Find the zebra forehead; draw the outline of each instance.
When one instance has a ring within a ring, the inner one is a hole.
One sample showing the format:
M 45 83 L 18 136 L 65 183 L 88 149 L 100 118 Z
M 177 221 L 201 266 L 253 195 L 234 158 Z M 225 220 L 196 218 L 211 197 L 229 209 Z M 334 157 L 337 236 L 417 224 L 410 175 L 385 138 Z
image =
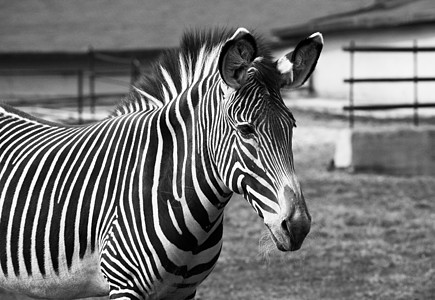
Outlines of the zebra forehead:
M 276 91 L 279 90 L 280 78 L 280 74 L 276 68 L 276 64 L 268 58 L 260 57 L 253 61 L 252 66 L 254 70 L 254 75 L 255 79 L 262 83 L 269 91 L 272 90 Z
M 281 96 L 280 87 L 280 82 L 281 76 L 279 72 L 276 68 L 276 64 L 268 58 L 261 57 L 257 57 L 253 62 L 248 72 L 251 76 L 251 80 L 247 82 L 243 89 L 250 91 L 255 90 L 257 93 L 247 93 L 250 97 L 243 100 L 245 104 L 240 110 L 251 115 L 258 121 L 262 120 L 266 122 L 273 119 L 279 119 L 283 122 L 291 126 L 295 126 L 296 122 L 292 113 L 286 106 Z M 260 88 L 252 89 L 250 85 L 256 85 Z

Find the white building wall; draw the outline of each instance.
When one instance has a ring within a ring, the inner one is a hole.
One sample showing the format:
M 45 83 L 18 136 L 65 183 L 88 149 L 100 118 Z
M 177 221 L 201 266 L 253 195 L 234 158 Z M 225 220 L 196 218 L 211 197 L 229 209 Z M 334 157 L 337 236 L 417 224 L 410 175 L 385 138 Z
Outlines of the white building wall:
M 77 75 L 32 76 L 25 76 L 16 75 L 12 76 L 4 76 L 0 78 L 0 96 L 16 95 L 29 96 L 67 96 L 69 95 L 76 96 L 78 92 L 78 79 Z M 116 93 L 128 91 L 130 80 L 130 76 L 110 76 L 112 77 L 100 78 L 95 79 L 95 93 Z M 83 76 L 83 92 L 87 94 L 89 91 L 89 76 Z
M 0 76 L 0 102 L 8 102 L 17 99 L 41 99 L 69 97 L 78 97 L 78 79 L 77 75 L 56 75 L 44 76 L 15 75 L 11 76 Z M 100 77 L 95 80 L 95 94 L 123 93 L 127 94 L 129 89 L 130 80 L 129 76 L 113 76 L 102 78 Z M 88 76 L 83 76 L 83 95 L 89 95 L 90 93 Z

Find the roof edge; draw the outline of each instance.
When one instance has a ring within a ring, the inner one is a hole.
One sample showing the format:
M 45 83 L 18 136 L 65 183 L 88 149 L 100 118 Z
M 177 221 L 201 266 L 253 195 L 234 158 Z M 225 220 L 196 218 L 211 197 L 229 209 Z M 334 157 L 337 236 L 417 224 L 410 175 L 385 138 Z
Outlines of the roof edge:
M 284 28 L 272 29 L 271 32 L 278 40 L 294 40 L 302 38 L 312 33 L 317 31 L 328 34 L 338 34 L 366 30 L 381 29 L 402 28 L 406 27 L 426 25 L 431 24 L 435 24 L 435 18 L 431 19 L 414 20 L 410 21 L 405 20 L 399 23 L 394 23 L 386 21 L 374 23 L 364 22 L 353 23 L 351 22 L 336 22 L 328 24 L 318 24 L 313 22 L 309 22 L 298 26 L 288 27 Z

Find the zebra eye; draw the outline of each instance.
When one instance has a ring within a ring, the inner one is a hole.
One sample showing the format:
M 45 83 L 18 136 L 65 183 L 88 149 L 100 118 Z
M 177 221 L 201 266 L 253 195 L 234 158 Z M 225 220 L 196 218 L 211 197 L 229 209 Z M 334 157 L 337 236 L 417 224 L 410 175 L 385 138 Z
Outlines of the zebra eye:
M 238 124 L 236 127 L 238 131 L 242 134 L 242 136 L 248 137 L 248 136 L 256 133 L 255 128 L 253 125 L 246 123 L 244 124 Z

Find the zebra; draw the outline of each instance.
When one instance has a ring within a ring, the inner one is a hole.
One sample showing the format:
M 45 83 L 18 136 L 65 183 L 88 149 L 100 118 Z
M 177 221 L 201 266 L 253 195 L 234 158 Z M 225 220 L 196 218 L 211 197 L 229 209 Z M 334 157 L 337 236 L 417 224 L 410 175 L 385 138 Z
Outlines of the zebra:
M 0 107 L 0 287 L 33 297 L 66 299 L 109 295 L 111 299 L 194 299 L 197 287 L 210 273 L 218 260 L 222 245 L 224 209 L 234 192 L 243 195 L 270 231 L 270 236 L 280 251 L 297 251 L 310 230 L 311 218 L 293 165 L 292 136 L 295 119 L 283 102 L 280 92 L 281 88 L 296 88 L 302 85 L 313 72 L 323 46 L 322 34 L 316 33 L 301 41 L 294 50 L 275 61 L 262 39 L 244 28 L 234 29 L 198 30 L 186 32 L 178 49 L 168 50 L 148 74 L 142 77 L 108 117 L 101 121 L 85 125 L 63 125 L 39 119 L 6 105 Z

